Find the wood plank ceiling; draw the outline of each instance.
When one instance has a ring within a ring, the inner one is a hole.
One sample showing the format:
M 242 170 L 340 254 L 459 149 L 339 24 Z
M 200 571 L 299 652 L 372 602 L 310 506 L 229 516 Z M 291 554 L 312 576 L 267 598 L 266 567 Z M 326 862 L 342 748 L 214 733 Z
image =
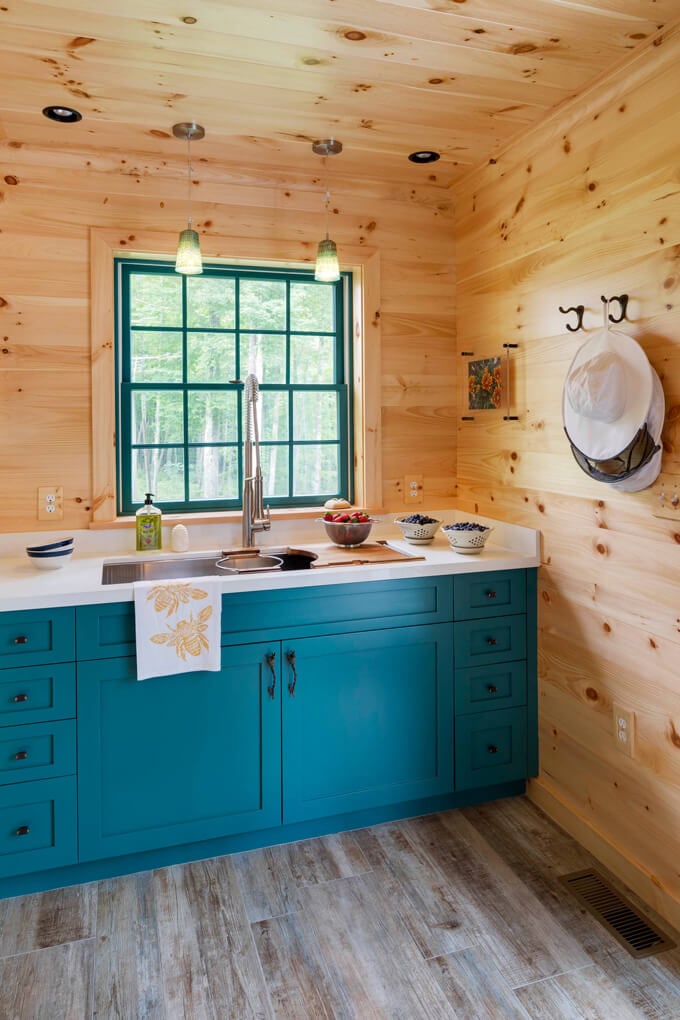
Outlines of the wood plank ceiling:
M 207 130 L 199 152 L 205 175 L 245 185 L 258 183 L 262 174 L 281 183 L 292 174 L 298 184 L 317 185 L 321 159 L 310 150 L 313 139 L 335 136 L 344 143 L 343 156 L 333 164 L 333 176 L 382 182 L 414 180 L 414 168 L 405 157 L 414 150 L 435 149 L 443 155 L 431 180 L 446 188 L 474 166 L 494 156 L 515 136 L 630 55 L 632 50 L 680 19 L 679 0 L 324 0 L 184 0 L 180 3 L 164 0 L 4 0 L 0 6 L 0 142 L 35 152 L 52 149 L 44 164 L 69 170 L 71 152 L 89 153 L 92 169 L 132 174 L 177 176 L 185 163 L 185 146 L 171 135 L 172 123 L 197 119 Z M 84 120 L 68 127 L 51 123 L 39 111 L 49 103 L 77 106 Z M 421 178 L 434 168 L 416 168 Z

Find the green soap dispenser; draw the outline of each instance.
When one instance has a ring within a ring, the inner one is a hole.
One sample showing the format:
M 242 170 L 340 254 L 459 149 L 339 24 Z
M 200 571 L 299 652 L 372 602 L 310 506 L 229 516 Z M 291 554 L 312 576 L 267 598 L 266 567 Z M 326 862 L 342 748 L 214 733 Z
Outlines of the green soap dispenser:
M 145 503 L 136 511 L 136 551 L 157 551 L 162 549 L 162 513 L 160 509 L 152 504 L 153 494 L 146 493 Z

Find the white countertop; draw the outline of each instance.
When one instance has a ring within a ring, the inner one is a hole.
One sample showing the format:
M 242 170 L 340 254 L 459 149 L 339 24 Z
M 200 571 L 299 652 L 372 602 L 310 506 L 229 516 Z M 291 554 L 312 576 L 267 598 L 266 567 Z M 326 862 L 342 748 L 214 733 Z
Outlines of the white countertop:
M 441 531 L 430 545 L 413 545 L 406 542 L 389 517 L 379 521 L 371 532 L 370 541 L 386 540 L 396 549 L 425 558 L 386 563 L 352 565 L 256 574 L 225 575 L 222 581 L 224 593 L 295 588 L 496 570 L 536 567 L 540 565 L 540 533 L 534 530 L 476 516 L 449 511 L 436 515 L 449 521 L 468 519 L 491 525 L 494 529 L 482 552 L 476 556 L 454 552 Z M 76 532 L 74 557 L 62 569 L 45 571 L 35 568 L 25 554 L 25 546 L 58 539 L 62 534 L 53 533 L 2 536 L 0 540 L 0 611 L 132 601 L 134 584 L 101 585 L 102 566 L 105 560 L 168 558 L 180 559 L 214 551 L 217 560 L 222 549 L 239 547 L 239 542 L 232 540 L 212 545 L 216 536 L 201 534 L 202 546 L 193 539 L 191 551 L 182 554 L 166 551 L 150 554 L 127 554 L 121 550 L 120 531 L 116 539 L 101 532 Z M 289 545 L 313 551 L 332 548 L 328 541 L 319 542 L 319 528 L 298 522 L 279 524 L 258 543 L 264 549 Z M 130 533 L 125 532 L 125 540 L 130 543 Z

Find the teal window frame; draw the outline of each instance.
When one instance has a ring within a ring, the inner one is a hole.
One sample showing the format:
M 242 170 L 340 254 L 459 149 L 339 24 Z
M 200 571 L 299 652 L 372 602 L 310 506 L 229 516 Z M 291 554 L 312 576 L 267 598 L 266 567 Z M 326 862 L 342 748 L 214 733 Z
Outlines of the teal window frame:
M 260 391 L 280 391 L 288 393 L 288 439 L 261 444 L 288 448 L 288 496 L 266 497 L 266 503 L 273 508 L 292 508 L 323 504 L 328 498 L 343 497 L 353 501 L 353 491 L 352 346 L 350 325 L 352 321 L 352 273 L 344 272 L 337 283 L 316 284 L 313 270 L 259 266 L 204 264 L 202 276 L 225 277 L 236 282 L 236 320 L 234 328 L 189 327 L 187 321 L 187 277 L 182 275 L 182 325 L 154 326 L 131 323 L 130 278 L 138 274 L 160 274 L 175 277 L 174 262 L 116 257 L 114 261 L 115 283 L 116 341 L 117 512 L 122 516 L 134 514 L 141 501 L 132 499 L 132 451 L 136 448 L 182 448 L 184 457 L 184 500 L 164 500 L 159 493 L 155 501 L 164 511 L 186 514 L 241 509 L 243 486 L 243 443 L 244 435 L 243 380 L 240 362 L 240 334 L 254 333 L 253 327 L 240 327 L 238 294 L 240 280 L 286 281 L 286 330 L 255 330 L 262 335 L 286 335 L 286 383 L 260 383 Z M 136 445 L 132 441 L 132 403 L 136 391 L 180 392 L 183 396 L 184 414 L 183 442 Z M 132 333 L 134 328 L 149 332 L 166 332 L 170 329 L 182 335 L 182 383 L 132 382 Z M 189 497 L 190 480 L 189 451 L 204 446 L 231 448 L 238 450 L 238 499 L 193 499 Z M 206 443 L 189 442 L 187 405 L 189 393 L 201 391 L 221 391 L 235 393 L 237 402 L 237 435 L 227 441 Z M 223 382 L 193 383 L 187 381 L 187 337 L 202 332 L 235 337 L 236 377 Z M 339 481 L 338 491 L 309 495 L 293 495 L 294 476 L 293 461 L 295 447 L 333 445 L 338 447 Z M 335 341 L 334 384 L 291 383 L 291 336 L 333 336 Z M 337 439 L 294 440 L 294 394 L 315 391 L 338 393 Z M 334 331 L 292 329 L 290 321 L 290 285 L 296 281 L 333 288 Z

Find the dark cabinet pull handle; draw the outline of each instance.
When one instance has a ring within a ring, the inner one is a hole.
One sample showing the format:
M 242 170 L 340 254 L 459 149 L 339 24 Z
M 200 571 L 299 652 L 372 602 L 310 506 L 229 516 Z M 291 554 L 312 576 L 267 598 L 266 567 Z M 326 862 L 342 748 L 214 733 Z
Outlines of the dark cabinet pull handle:
M 296 655 L 294 651 L 286 652 L 286 657 L 292 672 L 293 679 L 288 684 L 289 695 L 294 697 L 297 680 L 296 663 Z
M 30 827 L 27 825 L 21 825 L 16 831 L 16 836 L 22 836 L 26 835 L 30 833 Z
M 28 694 L 22 693 L 23 694 L 18 694 L 13 697 L 13 701 L 16 703 L 20 703 L 27 702 L 29 698 Z
M 20 751 L 15 754 L 15 760 L 19 761 L 28 759 L 29 756 L 28 751 Z
M 497 686 L 492 684 L 488 684 L 490 685 L 487 685 L 487 690 L 490 694 L 494 694 L 497 693 Z
M 275 665 L 276 653 L 267 653 L 265 656 L 265 661 L 268 668 L 270 669 L 272 676 L 271 684 L 267 688 L 267 692 L 271 699 L 275 699 L 276 679 L 277 679 Z
M 14 642 L 15 645 L 24 645 L 28 643 L 28 637 L 24 635 L 15 637 Z
M 495 599 L 497 597 L 497 593 L 494 591 L 490 590 L 486 592 L 487 598 L 491 599 Z
M 487 749 L 488 753 L 493 754 L 497 754 L 498 750 L 497 746 L 493 745 L 488 745 Z
M 487 645 L 491 646 L 495 646 L 497 643 L 496 639 L 492 637 L 488 637 L 487 640 Z

